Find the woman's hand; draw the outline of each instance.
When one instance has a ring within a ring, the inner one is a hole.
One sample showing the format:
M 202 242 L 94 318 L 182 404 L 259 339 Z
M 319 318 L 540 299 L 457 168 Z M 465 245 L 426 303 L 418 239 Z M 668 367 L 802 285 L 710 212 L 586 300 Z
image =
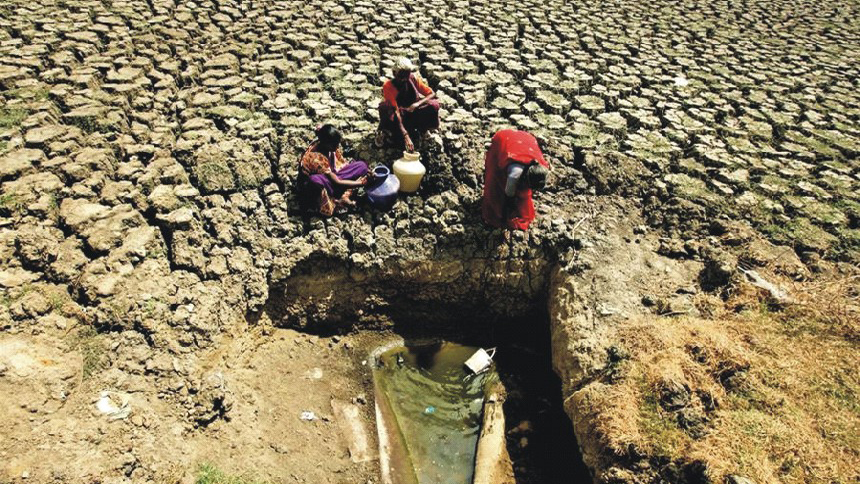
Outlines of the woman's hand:
M 414 145 L 411 139 L 408 134 L 404 134 L 404 139 L 406 151 L 413 152 L 415 151 Z
M 427 102 L 427 101 L 432 98 L 430 96 L 419 99 L 411 105 L 399 109 L 405 112 L 413 112 L 417 109 L 419 108 Z
M 363 176 L 355 180 L 343 180 L 342 183 L 344 186 L 359 187 L 365 185 L 368 183 L 368 178 L 367 176 Z

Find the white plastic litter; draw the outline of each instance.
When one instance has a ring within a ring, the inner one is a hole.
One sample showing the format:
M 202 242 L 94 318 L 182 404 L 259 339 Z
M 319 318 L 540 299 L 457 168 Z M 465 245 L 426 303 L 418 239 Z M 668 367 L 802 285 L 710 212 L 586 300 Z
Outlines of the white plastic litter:
M 747 277 L 751 284 L 766 291 L 774 301 L 780 304 L 790 304 L 794 302 L 793 298 L 781 287 L 766 280 L 760 274 L 754 270 L 750 270 L 740 269 Z
M 308 421 L 312 421 L 316 419 L 317 418 L 314 412 L 310 411 L 303 411 L 300 417 L 302 419 L 300 420 Z
M 492 348 L 489 350 L 485 350 L 480 347 L 465 363 L 466 367 L 475 374 L 481 373 L 489 368 L 493 361 L 492 358 L 495 356 L 496 348 Z
M 323 378 L 323 370 L 320 368 L 313 368 L 304 373 L 304 379 L 314 380 L 318 380 Z
M 113 420 L 126 419 L 131 412 L 130 399 L 128 395 L 116 392 L 108 391 L 102 391 L 99 398 L 96 403 L 96 408 L 103 414 Z

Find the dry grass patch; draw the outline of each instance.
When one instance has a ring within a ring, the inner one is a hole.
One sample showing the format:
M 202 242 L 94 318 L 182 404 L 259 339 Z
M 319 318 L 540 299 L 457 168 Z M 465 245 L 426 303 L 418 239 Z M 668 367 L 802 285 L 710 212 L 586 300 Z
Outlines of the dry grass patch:
M 198 474 L 194 484 L 265 484 L 264 481 L 253 479 L 242 476 L 231 475 L 224 472 L 211 464 L 205 463 L 199 467 Z
M 753 288 L 739 286 L 728 306 L 750 308 L 739 313 L 723 313 L 713 320 L 649 318 L 629 322 L 616 330 L 616 338 L 629 356 L 613 365 L 611 376 L 584 389 L 578 401 L 587 405 L 592 428 L 604 447 L 618 456 L 646 455 L 660 462 L 680 463 L 688 467 L 704 467 L 706 476 L 713 482 L 723 482 L 727 475 L 742 475 L 761 483 L 847 483 L 860 481 L 860 365 L 858 356 L 856 287 L 845 280 L 831 284 L 809 283 L 806 293 L 794 292 L 799 303 L 783 311 L 773 311 Z

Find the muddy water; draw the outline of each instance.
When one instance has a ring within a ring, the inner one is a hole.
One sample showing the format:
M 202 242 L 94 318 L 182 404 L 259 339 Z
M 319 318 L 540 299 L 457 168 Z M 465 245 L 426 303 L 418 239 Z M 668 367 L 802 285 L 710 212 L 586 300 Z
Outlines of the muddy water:
M 468 374 L 463 363 L 479 348 L 447 342 L 426 345 L 393 348 L 379 357 L 375 377 L 389 401 L 408 452 L 410 461 L 419 484 L 468 484 L 472 482 L 475 453 L 479 432 L 485 382 L 490 378 L 498 378 L 492 371 L 477 376 Z

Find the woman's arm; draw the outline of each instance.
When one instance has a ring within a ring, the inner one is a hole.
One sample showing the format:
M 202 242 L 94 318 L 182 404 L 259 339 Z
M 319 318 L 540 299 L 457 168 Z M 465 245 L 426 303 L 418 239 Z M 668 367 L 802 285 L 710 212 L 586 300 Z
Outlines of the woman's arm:
M 521 178 L 525 171 L 525 165 L 515 162 L 510 162 L 506 171 L 506 183 L 504 191 L 507 198 L 514 197 L 519 186 Z
M 403 109 L 406 111 L 411 112 L 425 104 L 436 97 L 436 93 L 432 93 L 419 99 L 414 103 L 408 107 Z
M 402 116 L 400 112 L 402 110 L 400 109 L 405 109 L 407 108 L 399 108 L 395 110 L 395 115 L 397 118 L 400 129 L 404 136 L 407 136 L 407 132 L 403 124 Z
M 328 175 L 333 182 L 345 186 L 356 187 L 364 185 L 367 183 L 367 177 L 365 176 L 360 178 L 356 180 L 352 180 L 342 179 L 338 177 L 334 171 L 329 171 Z
M 418 75 L 414 75 L 415 84 L 420 98 L 414 103 L 407 108 L 407 111 L 412 111 L 420 107 L 436 97 L 435 93 Z
M 406 150 L 410 152 L 414 151 L 414 145 L 406 129 L 403 124 L 402 117 L 400 113 L 400 109 L 396 109 L 395 112 L 400 128 L 402 134 L 404 138 L 404 142 Z

